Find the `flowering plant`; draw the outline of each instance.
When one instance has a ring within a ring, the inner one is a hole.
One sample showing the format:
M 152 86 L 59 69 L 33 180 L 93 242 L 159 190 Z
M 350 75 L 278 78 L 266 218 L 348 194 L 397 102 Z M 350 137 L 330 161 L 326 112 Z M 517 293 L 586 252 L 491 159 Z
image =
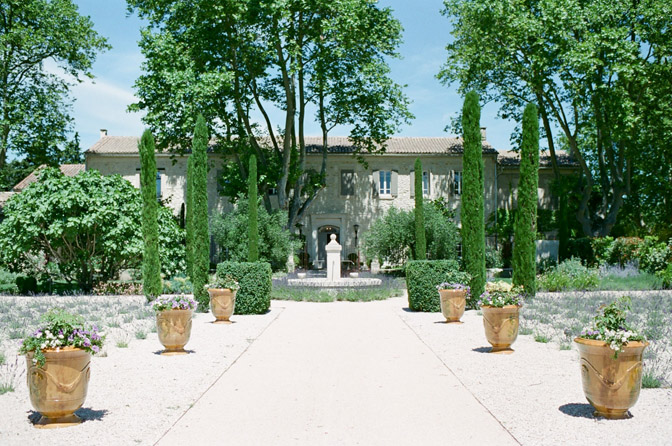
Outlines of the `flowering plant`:
M 631 298 L 624 296 L 608 305 L 604 305 L 600 307 L 601 311 L 594 317 L 593 326 L 589 329 L 584 330 L 579 337 L 587 339 L 601 340 L 608 344 L 613 351 L 615 359 L 622 350 L 624 345 L 631 341 L 645 341 L 645 337 L 636 332 L 626 321 L 627 310 L 630 310 Z
M 239 289 L 239 283 L 230 275 L 228 274 L 223 276 L 225 277 L 216 276 L 215 281 L 209 284 L 206 284 L 205 287 L 207 289 L 229 289 L 234 291 Z
M 72 314 L 60 309 L 53 309 L 42 316 L 41 321 L 43 325 L 30 335 L 24 339 L 19 351 L 22 355 L 34 351 L 33 363 L 43 368 L 46 360 L 43 350 L 59 350 L 66 347 L 73 347 L 85 350 L 92 354 L 98 353 L 103 344 L 105 336 L 101 334 L 96 326 L 85 326 L 81 316 Z
M 436 286 L 438 290 L 447 290 L 466 291 L 466 298 L 469 299 L 471 295 L 471 291 L 469 286 L 461 283 L 454 283 L 444 282 Z
M 169 310 L 194 310 L 198 303 L 192 298 L 182 294 L 183 295 L 172 295 L 174 296 L 164 295 L 160 296 L 155 300 L 153 302 L 153 308 L 155 312 L 159 312 Z
M 515 287 L 505 282 L 499 281 L 501 282 L 488 282 L 486 285 L 486 290 L 480 297 L 478 304 L 480 306 L 488 306 L 500 308 L 509 305 L 522 306 L 524 295 L 522 286 Z

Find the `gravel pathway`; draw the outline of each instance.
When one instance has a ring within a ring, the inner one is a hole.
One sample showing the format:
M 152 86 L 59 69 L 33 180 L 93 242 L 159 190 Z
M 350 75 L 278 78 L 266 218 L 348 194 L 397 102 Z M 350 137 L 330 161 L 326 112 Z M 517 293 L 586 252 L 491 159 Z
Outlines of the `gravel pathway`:
M 247 349 L 282 312 L 282 306 L 275 305 L 269 313 L 259 316 L 234 316 L 232 325 L 214 325 L 210 314 L 196 313 L 193 322 L 191 338 L 185 349 L 192 351 L 189 355 L 167 357 L 156 354 L 163 349 L 155 333 L 149 333 L 144 340 L 130 340 L 128 348 L 118 348 L 113 344 L 107 346 L 107 357 L 93 356 L 91 366 L 91 376 L 88 395 L 83 407 L 76 413 L 86 421 L 78 427 L 47 430 L 35 429 L 30 422 L 39 416 L 31 408 L 24 374 L 15 391 L 0 396 L 0 446 L 49 445 L 153 445 L 179 418 Z M 20 357 L 19 365 L 25 371 L 25 359 Z
M 417 313 L 400 310 L 399 315 L 418 336 L 492 413 L 522 445 L 595 444 L 670 445 L 672 438 L 672 389 L 642 389 L 638 402 L 631 410 L 633 417 L 627 420 L 593 419 L 593 410 L 583 395 L 577 350 L 561 351 L 555 343 L 547 344 L 535 342 L 532 336 L 519 336 L 513 347 L 516 352 L 510 355 L 493 355 L 485 353 L 489 348 L 484 332 L 482 317 L 472 310 L 465 313 L 462 325 L 445 324 L 440 313 Z M 408 305 L 405 299 L 395 299 L 400 308 Z
M 144 340 L 131 339 L 128 349 L 109 344 L 106 357 L 93 357 L 88 399 L 78 414 L 86 420 L 80 427 L 55 430 L 36 430 L 30 423 L 36 416 L 30 405 L 24 376 L 15 391 L 0 396 L 0 442 L 1 446 L 71 444 L 119 445 L 154 444 L 161 438 L 169 445 L 172 431 L 179 438 L 199 430 L 189 430 L 189 422 L 222 426 L 220 437 L 207 437 L 204 444 L 218 444 L 227 439 L 227 419 L 220 416 L 223 409 L 250 417 L 262 409 L 266 422 L 248 429 L 262 429 L 261 438 L 272 439 L 274 417 L 293 420 L 300 444 L 378 444 L 375 439 L 386 438 L 386 444 L 412 444 L 411 438 L 428 438 L 439 432 L 446 441 L 451 440 L 451 425 L 463 435 L 467 425 L 478 438 L 480 425 L 498 425 L 503 438 L 526 445 L 602 444 L 669 445 L 672 433 L 672 389 L 643 389 L 629 420 L 595 419 L 583 394 L 576 350 L 562 351 L 557 344 L 536 343 L 531 336 L 519 336 L 512 355 L 489 355 L 481 317 L 476 311 L 466 311 L 462 325 L 446 325 L 439 313 L 410 313 L 405 297 L 380 302 L 315 304 L 273 301 L 271 312 L 261 316 L 234 316 L 235 325 L 213 325 L 209 314 L 196 314 L 187 356 L 164 357 L 155 354 L 162 349 L 154 332 Z M 217 395 L 233 395 L 239 387 L 231 385 L 233 378 L 255 398 L 219 399 Z M 264 356 L 280 364 L 291 365 L 291 369 L 281 370 L 276 367 L 249 367 Z M 306 399 L 285 400 L 276 397 L 298 391 L 305 392 Z M 400 434 L 395 437 L 382 428 L 390 423 Z M 454 418 L 438 416 L 450 412 Z M 408 422 L 411 418 L 429 423 Z M 324 425 L 331 426 L 327 436 Z

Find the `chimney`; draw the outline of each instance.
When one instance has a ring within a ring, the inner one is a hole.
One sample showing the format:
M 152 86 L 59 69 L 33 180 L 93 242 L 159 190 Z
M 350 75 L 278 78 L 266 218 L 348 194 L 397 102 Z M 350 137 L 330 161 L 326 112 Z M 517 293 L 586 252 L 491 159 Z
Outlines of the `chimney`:
M 107 136 L 108 132 L 107 129 L 100 129 L 100 137 L 101 139 L 106 136 Z
M 486 139 L 486 127 L 480 127 L 481 137 L 482 141 L 485 141 Z

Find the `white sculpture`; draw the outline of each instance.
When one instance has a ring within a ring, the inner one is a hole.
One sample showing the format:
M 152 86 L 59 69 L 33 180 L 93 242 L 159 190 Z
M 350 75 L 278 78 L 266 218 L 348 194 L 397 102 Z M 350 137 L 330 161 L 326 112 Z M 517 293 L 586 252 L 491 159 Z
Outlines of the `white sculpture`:
M 326 245 L 327 261 L 326 270 L 327 268 L 327 281 L 331 282 L 340 280 L 341 276 L 341 255 L 342 247 L 336 240 L 336 234 L 330 234 L 331 241 Z

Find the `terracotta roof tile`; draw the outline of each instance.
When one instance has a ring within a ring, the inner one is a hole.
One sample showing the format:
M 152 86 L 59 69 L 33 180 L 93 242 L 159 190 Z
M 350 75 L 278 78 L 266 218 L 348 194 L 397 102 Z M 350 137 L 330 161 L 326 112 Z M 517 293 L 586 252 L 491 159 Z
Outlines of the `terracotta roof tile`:
M 16 185 L 14 187 L 12 190 L 16 192 L 19 192 L 26 188 L 29 185 L 37 181 L 37 172 L 42 169 L 46 167 L 46 165 L 41 165 Z M 59 166 L 60 170 L 64 175 L 69 176 L 74 176 L 81 172 L 85 170 L 85 164 L 64 164 Z
M 510 151 L 500 151 L 498 155 L 498 163 L 503 166 L 518 166 L 520 163 L 520 156 L 518 152 Z M 556 156 L 559 166 L 564 167 L 575 167 L 579 165 L 570 154 L 565 151 L 560 150 L 556 150 Z M 543 150 L 540 154 L 540 167 L 551 167 L 551 158 L 549 153 Z

